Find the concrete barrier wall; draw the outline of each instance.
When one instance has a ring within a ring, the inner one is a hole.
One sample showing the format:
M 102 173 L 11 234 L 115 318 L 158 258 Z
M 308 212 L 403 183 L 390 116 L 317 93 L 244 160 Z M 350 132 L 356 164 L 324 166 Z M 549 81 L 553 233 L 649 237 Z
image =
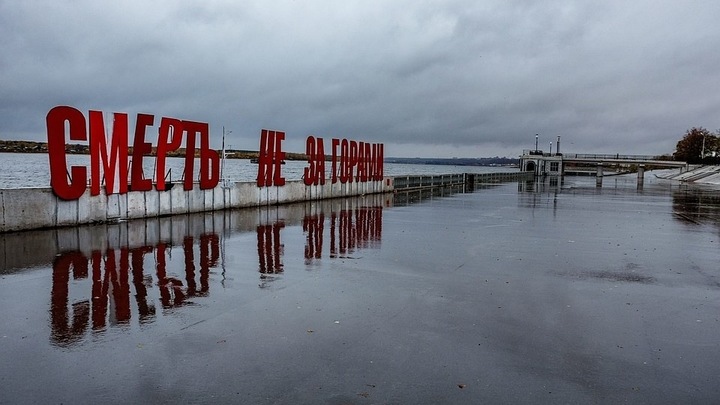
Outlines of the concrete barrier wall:
M 101 223 L 240 208 L 269 206 L 296 202 L 340 198 L 405 190 L 495 182 L 524 180 L 533 178 L 531 171 L 506 173 L 451 174 L 428 176 L 409 176 L 387 177 L 382 180 L 363 183 L 328 183 L 316 186 L 307 186 L 301 181 L 288 181 L 285 186 L 260 188 L 253 182 L 232 183 L 226 186 L 221 185 L 209 190 L 201 190 L 197 183 L 192 190 L 184 190 L 182 183 L 172 183 L 169 188 L 163 191 L 154 190 L 145 192 L 136 191 L 120 194 L 91 196 L 89 188 L 78 200 L 67 201 L 57 198 L 49 188 L 0 189 L 0 233 L 36 229 L 62 227 L 93 223 Z
M 119 194 L 91 196 L 89 188 L 78 200 L 67 201 L 57 198 L 50 188 L 0 189 L 0 232 L 9 232 L 34 229 L 51 228 L 92 223 L 100 223 L 239 208 L 276 205 L 296 202 L 353 196 L 366 194 L 392 192 L 392 178 L 386 180 L 363 183 L 331 184 L 307 186 L 301 181 L 288 181 L 284 187 L 269 187 L 259 188 L 255 183 L 247 182 L 229 184 L 226 188 L 219 184 L 215 189 L 201 190 L 197 183 L 192 190 L 184 190 L 181 183 L 173 183 L 170 188 L 164 191 L 151 190 L 146 192 L 134 191 L 123 194 Z

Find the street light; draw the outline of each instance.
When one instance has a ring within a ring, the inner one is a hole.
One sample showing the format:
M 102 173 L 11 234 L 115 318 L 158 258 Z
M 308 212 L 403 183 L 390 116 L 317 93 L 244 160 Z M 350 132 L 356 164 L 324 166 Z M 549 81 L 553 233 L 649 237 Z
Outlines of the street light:
M 222 158 L 221 162 L 220 175 L 223 185 L 223 187 L 227 185 L 226 184 L 224 176 L 224 170 L 226 154 L 225 149 L 225 136 L 233 132 L 231 131 L 225 131 L 225 127 L 223 126 L 222 147 Z

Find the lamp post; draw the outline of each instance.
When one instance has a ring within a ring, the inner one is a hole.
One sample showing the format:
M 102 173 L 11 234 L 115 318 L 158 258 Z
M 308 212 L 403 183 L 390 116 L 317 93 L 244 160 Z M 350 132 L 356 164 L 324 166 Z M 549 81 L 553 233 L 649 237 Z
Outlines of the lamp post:
M 557 154 L 560 154 L 560 142 L 561 136 L 557 136 L 556 151 Z
M 539 136 L 540 135 L 536 134 L 535 141 L 535 152 L 537 152 L 538 148 L 538 142 Z
M 222 159 L 221 161 L 220 176 L 224 187 L 226 184 L 224 176 L 224 170 L 226 154 L 225 149 L 225 136 L 233 132 L 231 131 L 225 131 L 225 127 L 223 126 L 222 147 Z

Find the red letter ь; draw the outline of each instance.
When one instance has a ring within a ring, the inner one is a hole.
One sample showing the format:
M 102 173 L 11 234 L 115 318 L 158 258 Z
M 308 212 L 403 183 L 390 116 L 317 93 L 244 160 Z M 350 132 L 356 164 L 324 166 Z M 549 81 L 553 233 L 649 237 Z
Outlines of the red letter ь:
M 71 166 L 69 180 L 67 176 L 67 164 L 65 150 L 65 123 L 68 122 L 69 134 L 69 139 L 77 141 L 87 141 L 86 121 L 82 113 L 76 109 L 68 106 L 58 106 L 51 109 L 46 116 L 49 161 L 50 167 L 51 187 L 56 196 L 65 200 L 74 200 L 82 196 L 86 187 L 87 179 L 87 168 L 76 166 Z
M 209 143 L 209 126 L 207 123 L 188 121 L 183 121 L 182 124 L 186 128 L 187 136 L 186 150 L 185 177 L 185 189 L 188 190 L 192 189 L 192 182 L 194 170 L 193 166 L 195 154 L 196 134 L 200 136 L 200 175 L 199 184 L 201 189 L 213 189 L 219 182 L 219 154 L 210 148 Z

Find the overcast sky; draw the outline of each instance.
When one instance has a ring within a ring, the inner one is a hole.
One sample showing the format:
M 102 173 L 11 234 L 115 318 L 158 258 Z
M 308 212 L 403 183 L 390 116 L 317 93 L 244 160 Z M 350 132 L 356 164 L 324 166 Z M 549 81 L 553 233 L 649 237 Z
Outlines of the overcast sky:
M 70 105 L 80 111 L 129 112 L 132 122 L 138 112 L 171 117 L 210 123 L 212 145 L 219 148 L 223 124 L 231 132 L 226 142 L 236 149 L 258 149 L 261 128 L 286 130 L 286 152 L 303 152 L 306 135 L 385 143 L 385 156 L 514 157 L 535 145 L 535 133 L 540 135 L 540 148 L 547 150 L 560 134 L 562 152 L 655 154 L 670 153 L 687 129 L 699 125 L 715 131 L 720 125 L 720 1 L 662 1 L 652 0 L 554 1 L 472 0 L 438 1 L 399 0 L 287 1 L 108 1 L 86 0 L 68 1 L 0 0 L 0 139 L 46 140 L 45 115 L 55 105 Z M 155 143 L 156 128 L 148 138 Z

